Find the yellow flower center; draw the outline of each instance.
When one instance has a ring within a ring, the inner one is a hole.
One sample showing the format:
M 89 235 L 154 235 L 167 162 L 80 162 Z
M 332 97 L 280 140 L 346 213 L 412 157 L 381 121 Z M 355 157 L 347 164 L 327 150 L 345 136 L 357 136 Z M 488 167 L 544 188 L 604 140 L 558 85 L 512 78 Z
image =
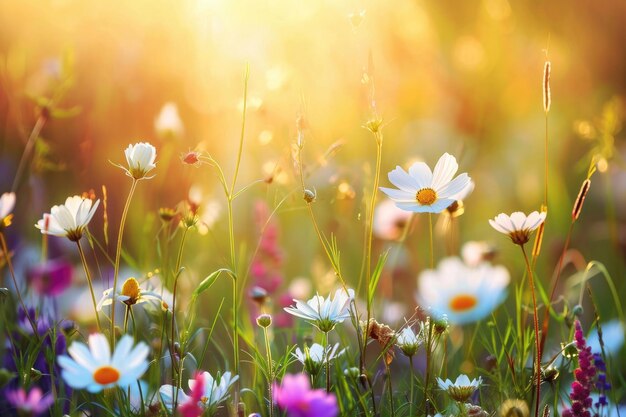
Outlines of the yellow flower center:
M 476 305 L 478 301 L 476 297 L 472 295 L 468 294 L 461 294 L 454 297 L 450 300 L 449 305 L 450 309 L 455 312 L 463 312 L 472 309 Z
M 200 399 L 200 401 L 204 404 L 206 404 L 208 401 L 208 397 L 204 396 L 203 395 Z
M 419 190 L 416 194 L 416 199 L 419 204 L 424 205 L 432 205 L 437 199 L 437 195 L 435 191 L 431 188 L 424 188 Z
M 135 304 L 138 300 L 140 296 L 140 288 L 138 283 L 135 278 L 132 277 L 127 279 L 124 283 L 122 287 L 121 294 L 130 298 L 124 302 L 130 306 L 131 305 Z
M 93 375 L 93 378 L 95 382 L 101 385 L 106 385 L 111 384 L 117 382 L 120 378 L 120 372 L 116 369 L 110 366 L 103 366 L 97 369 L 96 369 Z

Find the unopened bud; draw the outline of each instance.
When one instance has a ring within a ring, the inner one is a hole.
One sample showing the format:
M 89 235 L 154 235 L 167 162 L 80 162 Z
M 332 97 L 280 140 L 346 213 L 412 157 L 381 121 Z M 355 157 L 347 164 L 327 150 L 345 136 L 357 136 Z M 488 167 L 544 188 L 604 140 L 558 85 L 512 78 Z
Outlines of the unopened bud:
M 262 314 L 258 316 L 256 320 L 258 325 L 261 327 L 265 328 L 269 327 L 272 323 L 272 319 L 271 315 L 267 314 Z
M 590 183 L 591 183 L 590 179 L 586 179 L 582 184 L 575 202 L 572 212 L 572 219 L 573 221 L 577 220 L 582 210 L 583 204 L 590 187 Z
M 305 189 L 303 198 L 309 204 L 314 202 L 316 198 L 316 192 L 308 189 Z

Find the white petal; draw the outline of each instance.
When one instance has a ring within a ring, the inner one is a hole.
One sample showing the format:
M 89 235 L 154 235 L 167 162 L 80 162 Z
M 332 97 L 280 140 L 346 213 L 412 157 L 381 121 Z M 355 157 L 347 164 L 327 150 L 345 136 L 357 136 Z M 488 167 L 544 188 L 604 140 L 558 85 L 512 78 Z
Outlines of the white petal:
M 455 157 L 445 152 L 440 158 L 437 163 L 433 171 L 432 186 L 433 189 L 438 190 L 442 188 L 446 184 L 451 181 L 454 175 L 458 169 L 458 165 Z
M 409 169 L 409 173 L 411 177 L 415 180 L 418 189 L 430 187 L 433 179 L 433 175 L 428 165 L 422 162 L 415 162 Z
M 471 181 L 469 177 L 466 173 L 462 173 L 453 180 L 445 185 L 440 189 L 435 189 L 437 194 L 438 198 L 446 198 L 456 200 L 462 199 L 458 196 L 470 185 Z
M 383 187 L 380 187 L 381 192 L 382 191 L 395 201 L 406 202 L 413 202 L 416 200 L 416 196 L 415 192 L 409 192 L 402 190 Z
M 398 165 L 396 168 L 388 173 L 388 178 L 391 183 L 400 189 L 409 192 L 416 193 L 420 188 L 414 178 L 406 172 Z
M 111 355 L 110 351 L 109 342 L 103 334 L 96 333 L 89 336 L 89 347 L 97 366 L 106 365 L 111 364 Z

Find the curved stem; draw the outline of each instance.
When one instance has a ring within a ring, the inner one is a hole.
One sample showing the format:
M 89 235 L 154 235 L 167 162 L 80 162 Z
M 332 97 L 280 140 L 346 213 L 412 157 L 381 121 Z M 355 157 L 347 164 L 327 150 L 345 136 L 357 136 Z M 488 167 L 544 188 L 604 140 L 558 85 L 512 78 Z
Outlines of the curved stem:
M 539 335 L 538 315 L 536 297 L 534 285 L 534 280 L 532 271 L 529 260 L 523 245 L 520 245 L 523 254 L 527 269 L 533 303 L 533 316 L 535 337 L 536 357 L 536 365 L 535 369 L 536 375 L 536 394 L 535 417 L 539 416 L 540 395 L 541 383 L 541 349 Z
M 0 231 L 0 239 L 1 247 L 13 281 L 18 299 L 26 317 L 30 324 L 33 330 L 33 333 L 39 341 L 39 336 L 36 325 L 34 321 L 31 317 L 21 295 L 21 293 L 16 279 L 15 274 L 8 250 L 4 233 Z
M 133 179 L 131 186 L 123 211 L 119 228 L 114 267 L 113 290 L 113 296 L 112 303 L 113 307 L 111 311 L 111 335 L 113 350 L 115 347 L 115 307 L 117 291 L 117 283 L 119 271 L 123 233 L 126 220 L 131 200 L 137 185 L 138 179 Z
M 86 259 L 85 255 L 79 240 L 76 241 L 78 250 L 85 273 L 86 277 L 89 287 L 95 313 L 98 330 L 100 332 L 102 332 L 97 308 L 97 304 L 93 288 L 91 276 Z M 112 315 L 115 310 L 115 298 L 112 304 Z M 117 293 L 114 289 L 113 294 Z
M 33 147 L 43 128 L 48 118 L 43 115 L 40 115 L 37 120 L 30 134 L 20 160 L 15 178 L 12 187 L 12 191 L 16 192 L 19 186 L 19 183 L 23 174 L 23 172 L 26 166 L 26 162 L 28 158 L 32 151 Z
M 413 355 L 409 356 L 410 372 L 410 395 L 409 400 L 410 398 L 409 405 L 409 417 L 413 417 L 413 409 L 414 387 L 414 374 L 413 359 Z

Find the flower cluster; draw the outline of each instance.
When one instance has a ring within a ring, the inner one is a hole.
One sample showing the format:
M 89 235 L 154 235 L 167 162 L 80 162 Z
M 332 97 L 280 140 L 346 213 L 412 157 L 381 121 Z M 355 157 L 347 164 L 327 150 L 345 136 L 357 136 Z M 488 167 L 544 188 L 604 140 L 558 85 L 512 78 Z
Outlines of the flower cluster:
M 593 401 L 591 397 L 591 392 L 594 386 L 594 380 L 596 376 L 596 369 L 594 365 L 594 358 L 591 352 L 591 348 L 587 345 L 580 322 L 576 319 L 575 324 L 575 333 L 574 335 L 576 347 L 578 350 L 578 367 L 574 372 L 575 379 L 571 385 L 571 389 L 570 398 L 572 402 L 571 407 L 564 410 L 562 414 L 563 417 L 591 417 Z

